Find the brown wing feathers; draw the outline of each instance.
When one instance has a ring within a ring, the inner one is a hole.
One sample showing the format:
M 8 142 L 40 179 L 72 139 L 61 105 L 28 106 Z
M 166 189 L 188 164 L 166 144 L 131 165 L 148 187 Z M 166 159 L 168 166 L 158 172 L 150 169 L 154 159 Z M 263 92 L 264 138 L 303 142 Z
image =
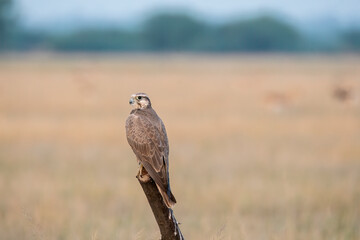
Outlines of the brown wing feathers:
M 157 128 L 144 116 L 139 117 L 137 116 L 130 116 L 127 121 L 126 128 L 128 141 L 134 152 L 153 180 L 154 180 L 163 196 L 164 200 L 167 204 L 169 206 L 173 205 L 176 201 L 170 190 L 168 174 L 168 149 L 166 133 L 159 132 L 164 130 L 164 126 L 161 122 L 161 130 Z M 171 199 L 167 199 L 168 196 Z M 164 196 L 164 194 L 168 195 Z

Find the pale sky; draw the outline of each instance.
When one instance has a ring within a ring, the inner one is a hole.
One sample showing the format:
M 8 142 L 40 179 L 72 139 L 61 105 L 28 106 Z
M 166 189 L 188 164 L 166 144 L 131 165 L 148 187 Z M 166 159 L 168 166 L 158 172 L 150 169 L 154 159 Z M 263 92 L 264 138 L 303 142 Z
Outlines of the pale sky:
M 360 0 L 256 0 L 246 1 L 224 0 L 129 0 L 125 1 L 119 0 L 63 0 L 59 1 L 43 0 L 15 0 L 18 8 L 26 23 L 30 25 L 40 25 L 49 22 L 65 21 L 69 19 L 81 19 L 95 21 L 99 21 L 121 22 L 141 20 L 145 14 L 157 9 L 165 8 L 189 10 L 192 13 L 196 14 L 217 20 L 225 20 L 229 18 L 234 18 L 243 14 L 249 14 L 264 11 L 273 11 L 281 13 L 295 20 L 306 21 L 322 18 L 332 18 L 340 22 L 349 23 L 360 20 Z

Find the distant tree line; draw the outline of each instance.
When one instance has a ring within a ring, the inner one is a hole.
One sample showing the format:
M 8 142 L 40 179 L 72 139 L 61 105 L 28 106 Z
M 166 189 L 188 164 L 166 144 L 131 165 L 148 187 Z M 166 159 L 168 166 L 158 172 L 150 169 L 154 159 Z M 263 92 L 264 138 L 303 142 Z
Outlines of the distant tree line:
M 214 25 L 196 19 L 186 14 L 159 14 L 146 19 L 138 30 L 127 30 L 115 28 L 108 29 L 92 28 L 82 29 L 66 33 L 56 33 L 29 31 L 21 29 L 14 19 L 11 9 L 11 0 L 0 0 L 0 50 L 35 50 L 74 51 L 151 51 L 162 52 L 171 51 L 238 52 L 289 52 L 312 51 L 360 51 L 360 28 L 340 32 L 336 46 L 323 48 L 321 43 L 314 43 L 294 26 L 273 16 L 260 16 L 255 18 L 228 22 L 221 25 Z
M 15 23 L 12 14 L 12 0 L 0 0 L 0 49 L 3 49 L 11 47 L 10 45 L 12 36 L 12 28 L 14 27 Z

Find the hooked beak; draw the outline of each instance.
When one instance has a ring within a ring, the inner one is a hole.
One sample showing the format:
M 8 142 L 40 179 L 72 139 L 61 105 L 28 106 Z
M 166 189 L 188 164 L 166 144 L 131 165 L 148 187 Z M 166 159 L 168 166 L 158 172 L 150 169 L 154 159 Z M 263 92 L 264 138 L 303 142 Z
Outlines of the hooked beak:
M 131 105 L 135 102 L 133 97 L 131 97 L 129 101 L 130 106 Z

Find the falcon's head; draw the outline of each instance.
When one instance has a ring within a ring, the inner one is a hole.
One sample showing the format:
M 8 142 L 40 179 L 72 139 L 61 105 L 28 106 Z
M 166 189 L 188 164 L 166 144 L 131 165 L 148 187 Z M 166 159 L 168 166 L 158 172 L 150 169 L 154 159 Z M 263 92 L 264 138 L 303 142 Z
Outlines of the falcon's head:
M 138 109 L 144 109 L 150 107 L 151 107 L 151 103 L 149 97 L 144 93 L 138 93 L 131 95 L 129 102 L 129 104 L 133 106 L 133 108 Z

